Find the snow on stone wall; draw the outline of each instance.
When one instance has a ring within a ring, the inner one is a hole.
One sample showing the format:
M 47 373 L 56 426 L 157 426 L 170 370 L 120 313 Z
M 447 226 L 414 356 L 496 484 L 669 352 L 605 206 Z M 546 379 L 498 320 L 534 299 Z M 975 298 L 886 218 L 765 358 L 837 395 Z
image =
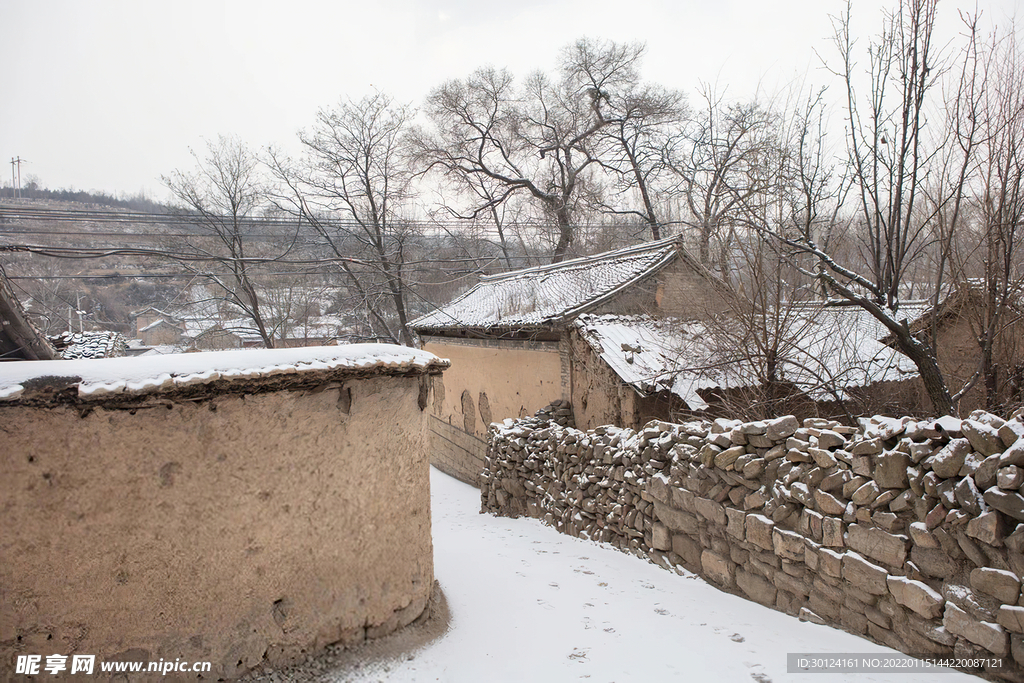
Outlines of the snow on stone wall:
M 538 517 L 564 533 L 610 543 L 672 569 L 694 571 L 723 589 L 802 618 L 839 627 L 910 654 L 1001 659 L 1003 666 L 988 665 L 987 674 L 1015 681 L 1024 679 L 1024 600 L 1021 594 L 1024 560 L 1024 417 L 1018 413 L 1008 420 L 979 411 L 966 420 L 867 419 L 857 429 L 819 418 L 798 422 L 793 416 L 752 423 L 722 420 L 673 424 L 651 421 L 639 432 L 609 426 L 583 432 L 532 417 L 493 425 L 481 486 L 483 510 L 500 514 Z

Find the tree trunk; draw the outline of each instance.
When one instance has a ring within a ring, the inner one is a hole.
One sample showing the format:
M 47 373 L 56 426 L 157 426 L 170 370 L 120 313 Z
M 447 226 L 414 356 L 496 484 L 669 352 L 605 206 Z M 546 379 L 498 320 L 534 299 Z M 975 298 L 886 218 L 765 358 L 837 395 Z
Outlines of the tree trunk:
M 559 230 L 559 239 L 556 245 L 551 263 L 557 263 L 564 260 L 573 237 L 573 227 L 571 223 L 568 208 L 563 205 L 555 211 L 556 222 Z
M 932 404 L 933 412 L 937 415 L 954 415 L 954 406 L 952 398 L 937 362 L 935 354 L 929 345 L 914 338 L 905 324 L 901 326 L 901 331 L 895 334 L 897 348 L 913 362 L 917 367 L 927 394 Z

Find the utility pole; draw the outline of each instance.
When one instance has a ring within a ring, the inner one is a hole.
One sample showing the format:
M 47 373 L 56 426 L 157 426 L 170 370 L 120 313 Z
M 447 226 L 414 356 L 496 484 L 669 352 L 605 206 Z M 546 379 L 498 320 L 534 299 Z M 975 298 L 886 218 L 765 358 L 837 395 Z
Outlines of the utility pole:
M 11 162 L 12 168 L 12 191 L 15 198 L 20 198 L 21 181 L 20 176 L 20 167 L 22 163 L 27 163 L 27 161 L 19 157 L 15 158 L 12 158 Z M 17 173 L 15 177 L 15 165 L 17 168 Z

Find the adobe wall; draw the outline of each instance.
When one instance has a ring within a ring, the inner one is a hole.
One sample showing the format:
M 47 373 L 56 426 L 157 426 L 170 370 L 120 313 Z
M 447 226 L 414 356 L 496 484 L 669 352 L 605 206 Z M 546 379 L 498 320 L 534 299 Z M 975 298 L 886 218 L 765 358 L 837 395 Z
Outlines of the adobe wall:
M 699 273 L 684 259 L 678 258 L 656 273 L 637 282 L 588 313 L 594 314 L 639 315 L 644 314 L 656 317 L 699 318 L 724 309 L 724 300 L 706 276 Z
M 971 316 L 965 313 L 959 317 L 946 322 L 940 326 L 936 347 L 939 365 L 949 386 L 956 390 L 973 377 L 979 368 L 980 350 L 971 323 Z M 998 400 L 1000 404 L 1020 405 L 1024 398 L 1021 394 L 1021 384 L 1011 376 L 1020 366 L 1020 360 L 1024 353 L 1020 322 L 1011 322 L 1002 329 L 993 354 L 997 366 Z M 961 413 L 985 407 L 986 399 L 985 378 L 981 378 L 966 393 L 959 402 Z
M 111 659 L 213 661 L 213 678 L 232 678 L 265 661 L 276 667 L 335 642 L 352 643 L 383 635 L 413 621 L 425 609 L 433 582 L 425 376 L 411 371 L 394 376 L 372 370 L 291 385 L 289 375 L 273 375 L 271 387 L 235 382 L 225 391 L 190 389 L 191 394 L 158 394 L 131 400 L 117 395 L 108 402 L 48 405 L 0 404 L 4 529 L 0 539 L 0 661 L 5 669 L 21 654 L 96 654 L 99 661 Z
M 428 422 L 430 433 L 430 460 L 432 465 L 444 473 L 472 486 L 480 486 L 480 474 L 483 470 L 487 447 L 487 442 L 479 437 L 469 434 L 434 415 L 430 415 Z
M 694 571 L 722 589 L 805 619 L 838 627 L 910 654 L 980 659 L 986 674 L 1015 682 L 1024 678 L 1024 598 L 1021 594 L 1024 558 L 1024 421 L 1019 415 L 1009 421 L 981 412 L 966 420 L 920 421 L 871 418 L 859 429 L 816 418 L 799 423 L 793 416 L 746 424 L 723 420 L 677 424 L 651 422 L 638 432 L 607 426 L 584 432 L 535 419 L 508 421 L 493 431 L 481 488 L 483 510 L 499 514 L 534 516 L 568 534 L 610 543 L 673 569 Z
M 635 391 L 623 382 L 578 333 L 574 328 L 569 333 L 568 341 L 571 357 L 571 377 L 572 385 L 571 398 L 573 415 L 577 427 L 584 430 L 608 424 L 638 427 L 638 397 Z
M 565 342 L 497 339 L 470 339 L 423 336 L 423 350 L 450 361 L 450 368 L 435 380 L 429 427 L 431 463 L 440 470 L 467 483 L 478 485 L 486 448 L 486 436 L 491 422 L 533 414 L 554 400 L 569 397 L 569 356 Z

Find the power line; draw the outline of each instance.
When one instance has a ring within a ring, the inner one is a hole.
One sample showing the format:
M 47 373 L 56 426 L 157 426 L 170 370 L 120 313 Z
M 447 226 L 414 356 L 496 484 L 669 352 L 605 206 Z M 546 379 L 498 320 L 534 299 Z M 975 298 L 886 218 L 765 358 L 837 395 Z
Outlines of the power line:
M 298 225 L 311 225 L 308 219 L 295 216 L 271 216 L 253 217 L 207 216 L 182 212 L 170 213 L 153 213 L 133 211 L 95 210 L 82 210 L 0 206 L 0 220 L 40 220 L 75 224 L 88 223 L 188 225 L 197 226 L 216 221 L 230 221 L 241 226 L 285 227 L 291 231 Z M 496 232 L 497 226 L 456 219 L 449 220 L 397 219 L 388 221 L 391 225 L 415 228 L 441 230 L 447 229 L 462 230 L 469 228 Z M 328 228 L 344 230 L 359 230 L 364 226 L 356 219 L 317 218 L 317 222 Z M 551 221 L 523 221 L 507 227 L 510 232 L 519 229 L 535 230 L 558 229 Z M 595 225 L 609 228 L 635 226 L 633 222 L 615 222 Z

